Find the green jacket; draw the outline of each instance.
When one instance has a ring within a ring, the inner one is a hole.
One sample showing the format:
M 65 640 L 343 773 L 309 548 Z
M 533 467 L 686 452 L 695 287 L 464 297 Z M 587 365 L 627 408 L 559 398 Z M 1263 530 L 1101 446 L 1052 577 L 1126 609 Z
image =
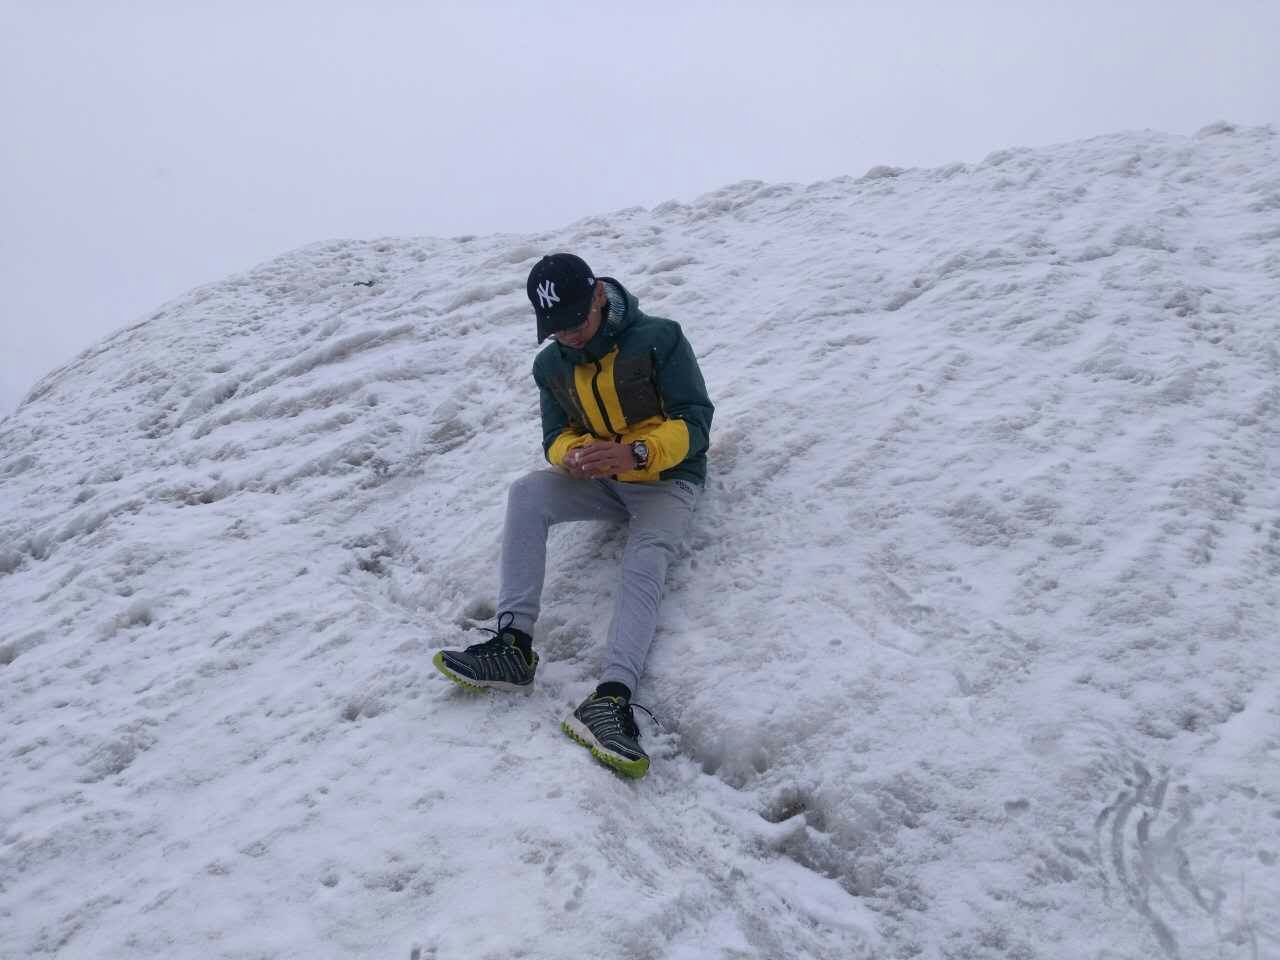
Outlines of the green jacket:
M 714 410 L 694 353 L 677 322 L 641 313 L 637 299 L 612 278 L 603 278 L 611 304 L 597 334 L 580 351 L 552 341 L 537 354 L 532 371 L 539 388 L 544 450 L 550 464 L 561 466 L 568 451 L 600 439 L 629 443 L 643 439 L 650 453 L 647 469 L 624 472 L 616 479 L 632 482 L 678 479 L 704 485 L 710 428 Z

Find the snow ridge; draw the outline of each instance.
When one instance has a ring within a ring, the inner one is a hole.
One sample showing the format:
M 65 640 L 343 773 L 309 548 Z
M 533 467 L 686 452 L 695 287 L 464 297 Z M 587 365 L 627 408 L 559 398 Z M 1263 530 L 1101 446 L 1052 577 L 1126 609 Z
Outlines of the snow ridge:
M 0 956 L 626 958 L 1259 958 L 1280 951 L 1280 683 L 1271 664 L 1280 606 L 1280 171 L 1275 130 L 1216 124 L 1192 138 L 1132 132 L 925 171 L 888 168 L 808 186 L 746 182 L 685 202 L 592 217 L 547 235 L 318 243 L 176 300 L 42 380 L 0 432 Z M 610 527 L 557 528 L 537 644 L 544 663 L 529 695 L 468 697 L 430 669 L 433 649 L 476 641 L 490 618 L 506 484 L 540 463 L 525 273 L 541 252 L 575 250 L 689 332 L 717 405 L 707 493 L 669 591 L 643 691 L 665 728 L 645 727 L 654 769 L 637 784 L 595 766 L 556 727 L 596 678 L 622 539 Z

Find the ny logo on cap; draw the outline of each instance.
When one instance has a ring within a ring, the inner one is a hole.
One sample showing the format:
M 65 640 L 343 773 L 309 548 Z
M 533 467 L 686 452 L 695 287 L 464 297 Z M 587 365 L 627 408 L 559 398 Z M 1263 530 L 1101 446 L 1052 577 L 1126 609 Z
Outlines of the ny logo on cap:
M 540 306 L 544 309 L 549 309 L 553 304 L 561 302 L 556 292 L 554 282 L 547 280 L 540 284 L 537 288 Z

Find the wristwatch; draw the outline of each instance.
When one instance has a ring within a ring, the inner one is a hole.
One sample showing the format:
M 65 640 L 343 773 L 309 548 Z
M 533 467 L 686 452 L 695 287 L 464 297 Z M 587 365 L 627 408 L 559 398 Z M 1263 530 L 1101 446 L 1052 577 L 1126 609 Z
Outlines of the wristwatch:
M 631 450 L 635 463 L 636 470 L 642 470 L 647 468 L 649 460 L 649 453 L 647 445 L 644 441 L 636 441 L 631 444 Z

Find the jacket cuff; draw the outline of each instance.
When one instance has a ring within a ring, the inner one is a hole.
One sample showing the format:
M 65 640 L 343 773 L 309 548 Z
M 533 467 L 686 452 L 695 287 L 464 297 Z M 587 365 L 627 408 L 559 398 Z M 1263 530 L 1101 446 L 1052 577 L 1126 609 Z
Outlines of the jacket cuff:
M 556 438 L 546 452 L 547 461 L 557 467 L 563 467 L 565 456 L 569 450 L 589 444 L 593 439 L 590 434 L 579 433 L 569 430 L 565 430 Z
M 617 479 L 632 482 L 657 481 L 661 473 L 678 465 L 687 457 L 690 446 L 689 429 L 683 420 L 676 419 L 666 421 L 650 433 L 644 435 L 627 437 L 627 442 L 644 441 L 649 452 L 648 466 L 642 470 L 634 470 L 619 474 Z

